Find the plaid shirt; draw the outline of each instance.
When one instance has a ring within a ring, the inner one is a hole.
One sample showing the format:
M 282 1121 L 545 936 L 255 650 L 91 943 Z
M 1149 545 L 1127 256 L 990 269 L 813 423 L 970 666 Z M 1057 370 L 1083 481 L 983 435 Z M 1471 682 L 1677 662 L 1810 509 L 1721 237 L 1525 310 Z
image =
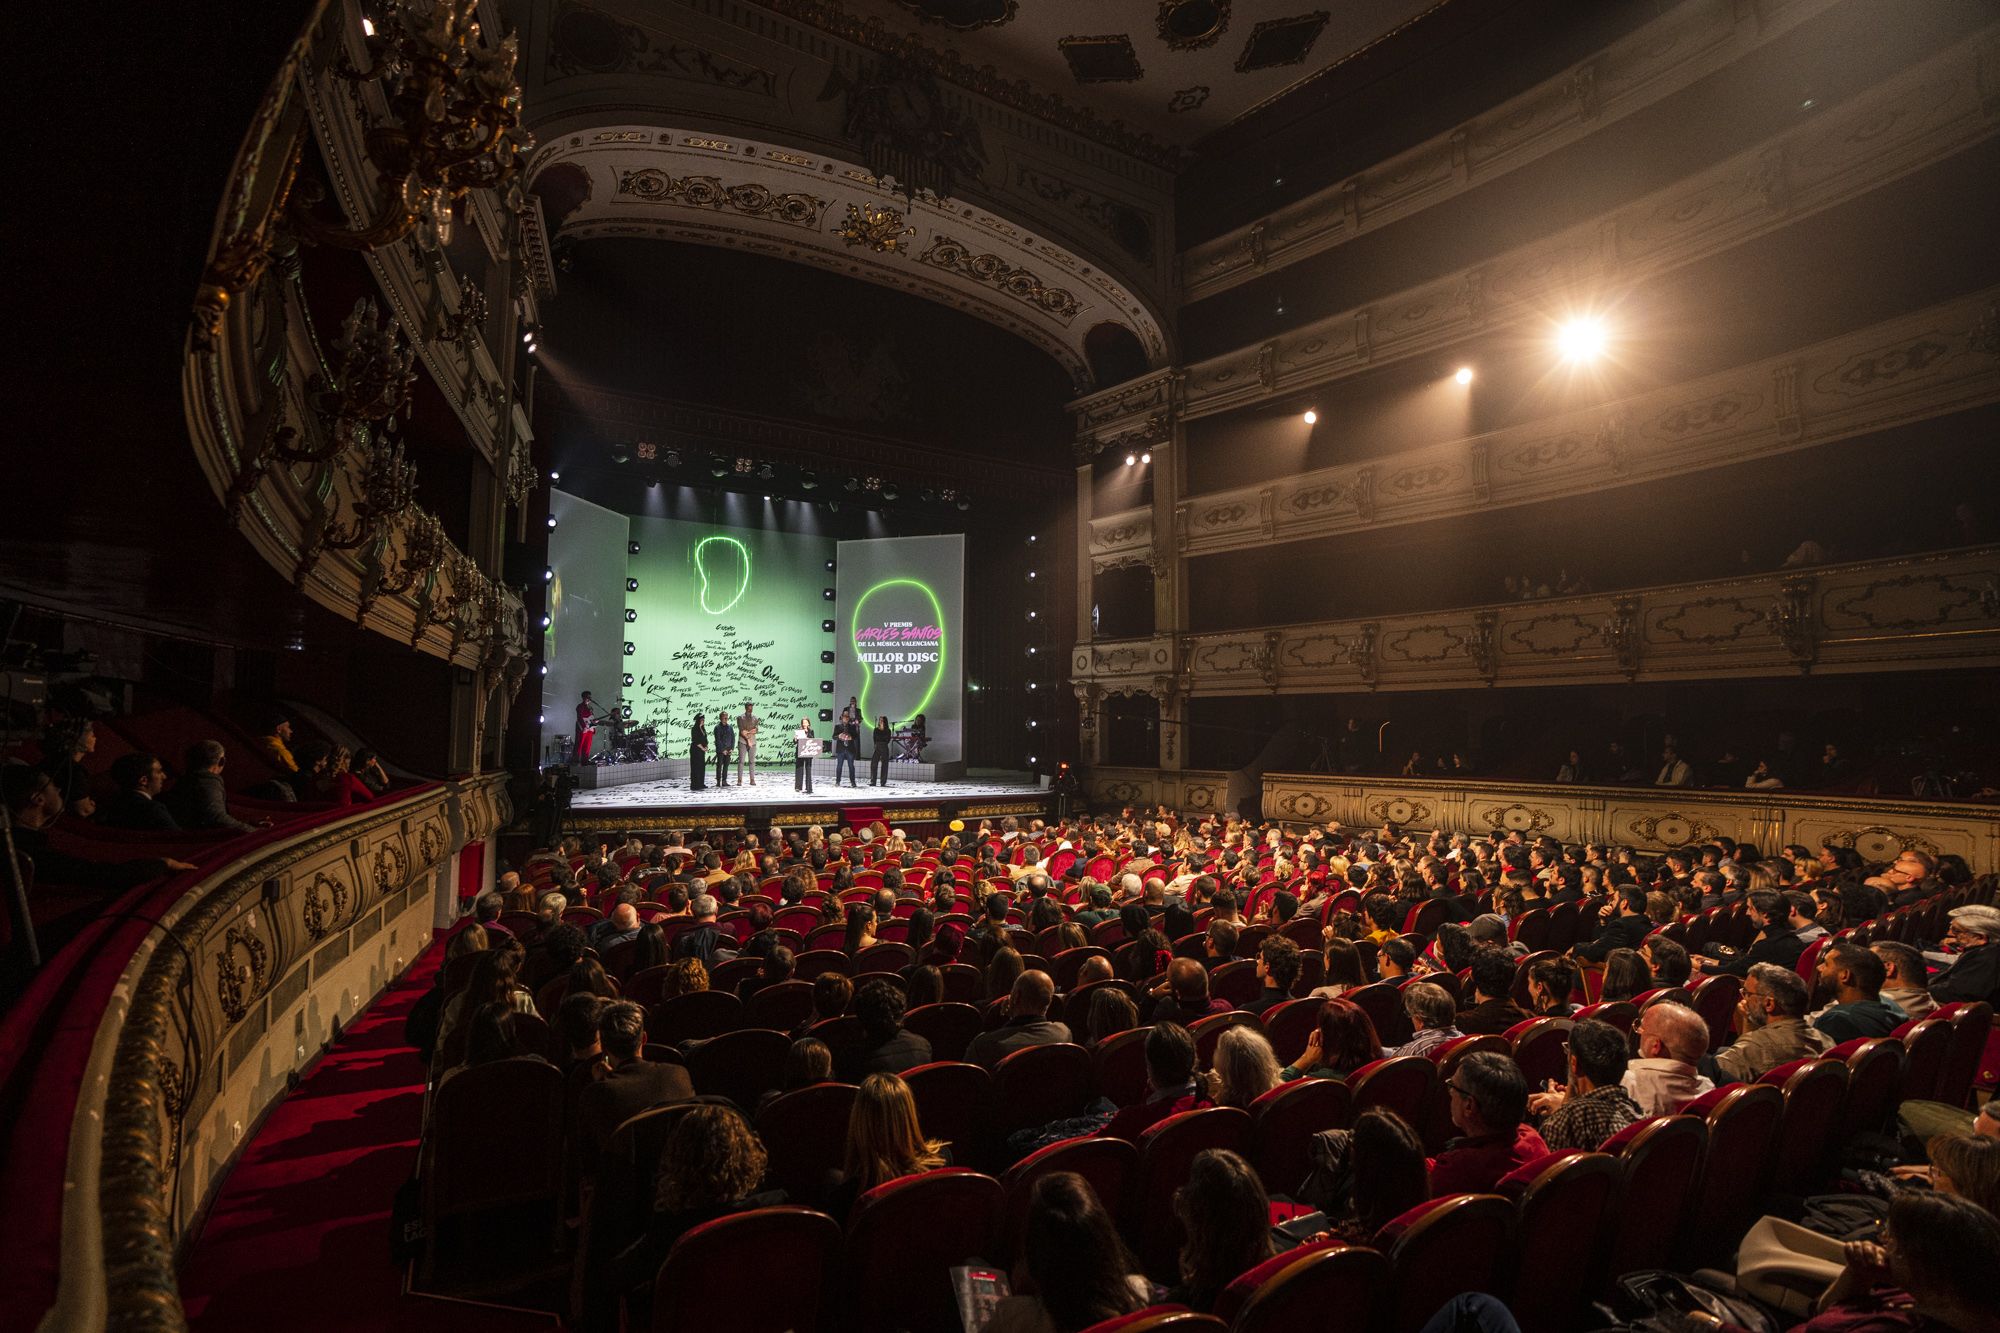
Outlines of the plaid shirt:
M 1546 1116 L 1539 1130 L 1550 1151 L 1577 1149 L 1594 1152 L 1610 1137 L 1640 1117 L 1640 1107 L 1621 1086 L 1613 1085 L 1566 1098 L 1563 1105 Z

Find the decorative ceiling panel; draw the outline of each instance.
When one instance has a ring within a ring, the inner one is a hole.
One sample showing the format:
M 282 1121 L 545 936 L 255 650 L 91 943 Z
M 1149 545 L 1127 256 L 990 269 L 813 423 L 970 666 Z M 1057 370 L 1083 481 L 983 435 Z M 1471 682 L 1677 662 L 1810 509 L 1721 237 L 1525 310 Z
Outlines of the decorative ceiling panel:
M 1051 97 L 1170 146 L 1185 148 L 1249 111 L 1339 64 L 1441 6 L 1449 0 L 1347 0 L 1339 6 L 1317 7 L 1308 0 L 869 0 L 751 0 L 758 5 L 829 33 L 875 46 L 886 53 L 911 43 L 957 60 L 943 67 L 984 72 L 1039 99 Z

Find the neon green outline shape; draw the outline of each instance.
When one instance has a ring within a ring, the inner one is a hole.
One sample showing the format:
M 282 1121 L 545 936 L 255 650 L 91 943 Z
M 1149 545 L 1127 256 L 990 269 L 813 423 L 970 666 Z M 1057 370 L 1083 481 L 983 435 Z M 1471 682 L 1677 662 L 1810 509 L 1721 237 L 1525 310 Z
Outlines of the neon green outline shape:
M 867 717 L 867 701 L 875 676 L 870 664 L 859 658 L 859 650 L 854 648 L 861 612 L 870 598 L 883 589 L 895 586 L 911 586 L 921 591 L 931 603 L 940 634 L 937 644 L 939 655 L 930 687 L 912 711 L 911 717 L 925 712 L 941 680 L 946 661 L 947 636 L 940 603 L 934 592 L 920 581 L 908 578 L 884 580 L 871 587 L 857 600 L 850 627 L 850 648 L 857 653 L 857 665 L 864 667 L 864 683 L 859 693 L 858 702 L 864 721 Z
M 750 583 L 751 558 L 748 551 L 740 541 L 730 537 L 719 535 L 712 535 L 699 541 L 693 549 L 692 554 L 696 569 L 702 581 L 698 596 L 699 603 L 705 614 L 718 615 L 726 613 L 746 594 Z M 702 561 L 701 553 L 704 547 L 715 542 L 724 542 L 736 548 L 743 562 L 743 574 L 740 585 L 734 597 L 721 608 L 711 608 L 708 604 L 709 576 Z

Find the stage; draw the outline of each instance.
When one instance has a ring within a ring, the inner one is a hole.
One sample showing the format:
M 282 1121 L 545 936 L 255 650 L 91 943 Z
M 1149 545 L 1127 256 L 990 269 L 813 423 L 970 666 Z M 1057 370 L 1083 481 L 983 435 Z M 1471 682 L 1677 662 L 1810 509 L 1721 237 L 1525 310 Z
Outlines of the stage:
M 815 776 L 815 789 L 810 795 L 793 790 L 790 768 L 760 767 L 756 784 L 690 790 L 685 776 L 600 786 L 574 792 L 564 829 L 587 833 L 632 830 L 690 829 L 769 822 L 787 828 L 877 818 L 914 832 L 933 833 L 952 819 L 976 820 L 1006 816 L 1047 817 L 1053 797 L 1031 774 L 985 771 L 957 780 L 924 780 L 894 773 L 888 786 L 836 786 Z

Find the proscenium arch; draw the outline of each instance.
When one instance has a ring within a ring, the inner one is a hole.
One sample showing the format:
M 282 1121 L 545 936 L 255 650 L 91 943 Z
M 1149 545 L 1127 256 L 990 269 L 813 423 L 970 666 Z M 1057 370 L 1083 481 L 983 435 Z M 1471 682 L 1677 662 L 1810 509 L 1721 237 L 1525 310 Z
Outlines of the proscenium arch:
M 536 152 L 530 164 L 529 189 L 546 188 L 556 238 L 640 237 L 723 246 L 812 265 L 924 297 L 998 325 L 1050 354 L 1066 369 L 1080 392 L 1094 387 L 1092 332 L 1108 324 L 1129 333 L 1152 370 L 1166 365 L 1170 354 L 1162 320 L 1136 293 L 1091 260 L 975 205 L 959 200 L 907 199 L 856 164 L 732 135 L 635 125 L 581 130 L 555 137 Z

